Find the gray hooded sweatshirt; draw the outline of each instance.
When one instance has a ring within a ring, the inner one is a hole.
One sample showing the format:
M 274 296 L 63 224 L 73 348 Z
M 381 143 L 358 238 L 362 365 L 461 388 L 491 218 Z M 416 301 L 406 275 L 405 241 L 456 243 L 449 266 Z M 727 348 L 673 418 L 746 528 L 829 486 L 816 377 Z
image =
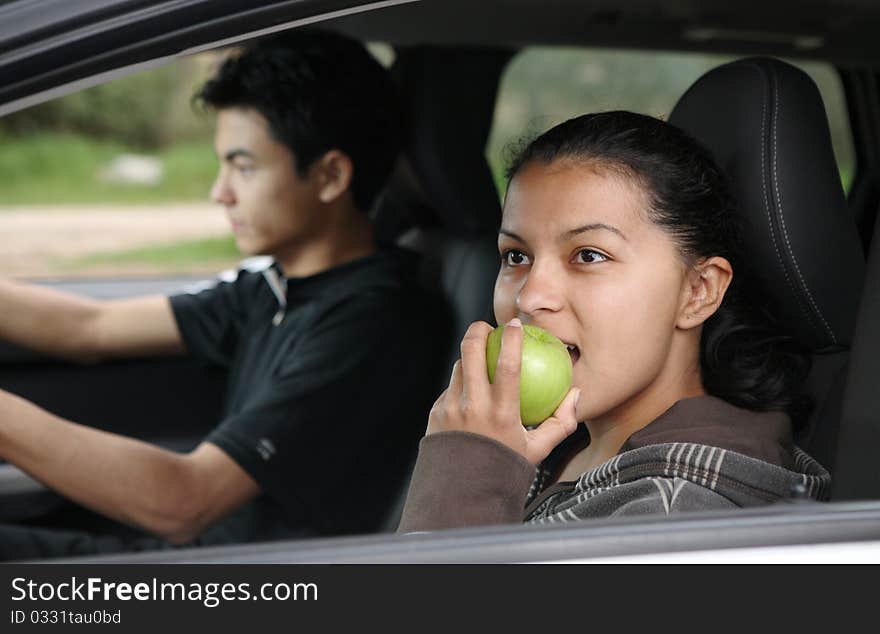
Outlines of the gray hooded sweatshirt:
M 616 456 L 572 481 L 546 486 L 577 440 L 572 437 L 558 447 L 537 469 L 513 450 L 485 436 L 464 432 L 444 432 L 424 437 L 398 531 L 407 532 L 480 525 L 524 522 L 553 523 L 605 517 L 737 508 L 767 504 L 794 496 L 827 500 L 831 477 L 821 465 L 793 444 L 790 421 L 784 413 L 747 411 L 710 395 L 681 400 L 639 432 L 632 435 Z

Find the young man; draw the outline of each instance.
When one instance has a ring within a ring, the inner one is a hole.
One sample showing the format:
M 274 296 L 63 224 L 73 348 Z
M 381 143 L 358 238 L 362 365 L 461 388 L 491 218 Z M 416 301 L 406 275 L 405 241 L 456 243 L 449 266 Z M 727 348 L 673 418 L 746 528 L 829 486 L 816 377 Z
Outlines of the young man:
M 8 526 L 0 527 L 0 555 L 12 559 L 162 547 L 179 544 L 212 544 L 374 530 L 405 472 L 410 451 L 416 447 L 433 395 L 429 393 L 443 338 L 423 338 L 422 316 L 439 313 L 416 289 L 413 261 L 401 251 L 377 249 L 366 213 L 389 173 L 399 147 L 398 112 L 390 77 L 359 43 L 329 33 L 294 31 L 256 43 L 228 60 L 195 97 L 216 115 L 215 149 L 221 165 L 210 196 L 225 209 L 243 255 L 270 254 L 275 262 L 263 271 L 240 271 L 237 278 L 196 294 L 96 302 L 8 281 L 0 283 L 0 337 L 47 353 L 80 360 L 187 353 L 230 370 L 224 418 L 198 447 L 186 455 L 63 420 L 9 393 L 0 392 L 0 456 L 66 497 L 102 514 L 153 535 L 127 543 L 116 537 Z

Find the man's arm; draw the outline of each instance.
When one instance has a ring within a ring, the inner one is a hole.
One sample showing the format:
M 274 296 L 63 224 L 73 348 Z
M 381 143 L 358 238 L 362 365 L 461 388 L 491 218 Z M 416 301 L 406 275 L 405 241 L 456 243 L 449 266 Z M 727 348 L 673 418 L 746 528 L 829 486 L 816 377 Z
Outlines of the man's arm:
M 0 390 L 0 456 L 66 497 L 116 520 L 139 527 L 177 544 L 190 542 L 206 528 L 260 492 L 259 486 L 240 466 L 214 445 L 205 442 L 188 454 L 178 454 L 146 443 L 63 420 L 14 395 Z
M 159 296 L 103 301 L 89 299 L 47 288 L 0 279 L 0 338 L 48 354 L 80 361 L 95 361 L 115 357 L 167 355 L 183 353 L 184 347 L 168 298 Z

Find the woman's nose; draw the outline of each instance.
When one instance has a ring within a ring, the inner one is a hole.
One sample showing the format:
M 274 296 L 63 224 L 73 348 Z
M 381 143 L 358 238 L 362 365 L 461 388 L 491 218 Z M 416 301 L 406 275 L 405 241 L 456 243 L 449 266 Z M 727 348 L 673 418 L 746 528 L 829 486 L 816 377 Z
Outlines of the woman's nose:
M 555 312 L 561 309 L 563 305 L 563 273 L 554 267 L 533 265 L 533 266 L 517 295 L 516 304 L 519 314 L 534 315 L 543 311 Z

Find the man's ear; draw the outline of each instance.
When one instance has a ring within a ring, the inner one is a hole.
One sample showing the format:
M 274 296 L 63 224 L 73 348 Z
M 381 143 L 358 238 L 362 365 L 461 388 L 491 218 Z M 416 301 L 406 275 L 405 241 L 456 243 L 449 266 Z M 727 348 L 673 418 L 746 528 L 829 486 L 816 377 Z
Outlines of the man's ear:
M 332 203 L 349 191 L 353 177 L 353 164 L 349 156 L 340 150 L 330 150 L 317 160 L 313 166 L 318 184 L 319 199 L 325 203 Z
M 720 306 L 733 277 L 732 267 L 727 259 L 718 256 L 714 256 L 699 262 L 687 271 L 683 292 L 683 299 L 676 324 L 680 329 L 688 329 L 696 327 L 705 322 Z

